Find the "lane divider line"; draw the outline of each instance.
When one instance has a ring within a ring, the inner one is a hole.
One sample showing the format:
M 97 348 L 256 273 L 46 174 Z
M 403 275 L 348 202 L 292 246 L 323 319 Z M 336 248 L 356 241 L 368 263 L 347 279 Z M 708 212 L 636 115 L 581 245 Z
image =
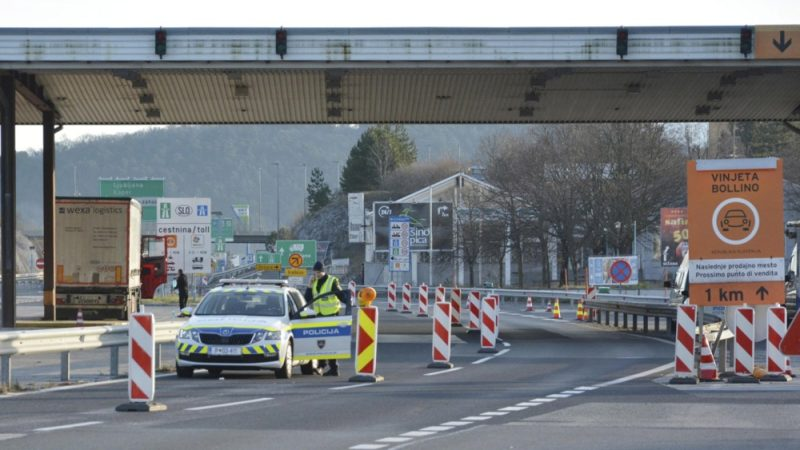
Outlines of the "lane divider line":
M 410 432 L 404 433 L 399 436 L 418 437 L 422 437 L 429 436 L 435 434 L 436 434 L 436 432 L 430 431 L 412 431 Z
M 385 438 L 377 440 L 376 442 L 385 443 L 400 443 L 407 442 L 413 440 L 413 438 L 409 437 L 387 437 L 389 438 Z
M 446 422 L 441 424 L 441 425 L 446 426 L 450 426 L 454 427 L 467 425 L 472 423 L 471 422 L 463 421 L 449 421 L 451 422 Z
M 12 439 L 21 438 L 27 436 L 27 434 L 21 433 L 0 433 L 0 441 L 8 440 Z
M 543 403 L 537 402 L 523 402 L 515 404 L 518 406 L 533 407 L 541 405 Z
M 533 402 L 552 402 L 556 400 L 555 398 L 536 398 L 529 401 Z
M 636 379 L 641 378 L 673 368 L 674 363 L 670 361 L 670 363 L 645 371 L 639 373 L 595 385 L 599 388 L 610 386 L 623 383 L 629 381 Z
M 572 390 L 567 390 L 560 393 L 565 394 L 575 395 L 584 393 L 586 391 Z
M 361 444 L 355 446 L 349 447 L 350 449 L 355 450 L 374 450 L 384 448 L 388 446 L 384 444 L 383 445 L 373 444 Z
M 98 421 L 91 421 L 89 422 L 83 422 L 65 425 L 49 427 L 37 428 L 32 431 L 36 432 L 45 432 L 75 428 L 90 426 L 100 424 L 104 422 Z
M 454 428 L 455 427 L 449 426 L 431 426 L 420 429 L 420 431 L 431 431 L 435 432 L 448 431 Z
M 509 407 L 504 407 L 499 409 L 498 411 L 503 411 L 514 412 L 521 411 L 527 409 L 527 406 L 507 406 Z
M 510 349 L 504 349 L 495 354 L 491 356 L 480 359 L 473 362 L 471 363 L 474 364 L 481 364 L 495 358 L 500 356 L 510 351 Z
M 557 399 L 569 398 L 571 396 L 568 394 L 551 394 L 546 397 L 550 398 Z
M 597 387 L 593 386 L 582 386 L 580 387 L 576 387 L 575 390 L 586 391 L 592 391 L 598 389 Z
M 463 369 L 463 367 L 454 367 L 454 368 L 433 372 L 431 372 L 423 374 L 425 376 L 433 376 L 457 371 Z
M 469 416 L 461 419 L 459 420 L 464 421 L 482 421 L 490 419 L 492 417 L 484 416 Z
M 357 383 L 359 384 L 348 385 L 336 387 L 328 388 L 331 390 L 343 390 L 356 388 L 366 386 L 374 385 L 377 383 Z
M 199 411 L 211 409 L 221 408 L 240 405 L 249 404 L 273 400 L 273 398 L 269 397 L 259 398 L 236 402 L 203 406 L 199 407 L 185 408 L 186 411 Z
M 509 414 L 508 412 L 498 411 L 490 411 L 479 414 L 482 416 L 501 416 Z

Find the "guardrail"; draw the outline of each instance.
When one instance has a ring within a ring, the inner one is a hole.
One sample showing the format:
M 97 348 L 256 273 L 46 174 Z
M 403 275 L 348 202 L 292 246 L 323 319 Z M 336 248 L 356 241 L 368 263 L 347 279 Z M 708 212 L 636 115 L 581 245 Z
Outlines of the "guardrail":
M 110 348 L 110 377 L 119 376 L 119 348 L 128 345 L 128 326 L 120 326 L 95 326 L 57 329 L 12 331 L 0 332 L 0 387 L 8 388 L 11 382 L 11 358 L 15 356 L 52 353 L 61 353 L 61 381 L 70 381 L 70 352 L 103 348 Z M 174 342 L 178 332 L 184 321 L 163 321 L 156 323 L 154 334 L 156 345 L 155 366 L 160 367 L 161 344 Z

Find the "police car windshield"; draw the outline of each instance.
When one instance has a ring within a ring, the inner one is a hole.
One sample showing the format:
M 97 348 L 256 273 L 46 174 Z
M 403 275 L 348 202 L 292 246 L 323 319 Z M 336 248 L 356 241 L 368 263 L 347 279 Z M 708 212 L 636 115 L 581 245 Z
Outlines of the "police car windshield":
M 249 289 L 238 291 L 222 291 L 209 293 L 196 310 L 195 315 L 240 315 L 282 317 L 285 313 L 285 303 L 283 293 Z

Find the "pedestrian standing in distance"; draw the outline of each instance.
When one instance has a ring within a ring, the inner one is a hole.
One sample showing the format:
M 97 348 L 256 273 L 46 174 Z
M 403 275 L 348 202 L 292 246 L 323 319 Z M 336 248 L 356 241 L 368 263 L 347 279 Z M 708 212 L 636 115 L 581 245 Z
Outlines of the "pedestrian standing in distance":
M 187 306 L 188 298 L 188 284 L 186 275 L 183 273 L 182 269 L 178 269 L 178 276 L 176 280 L 176 289 L 178 290 L 179 300 L 179 308 L 181 310 Z
M 312 309 L 316 312 L 317 316 L 336 316 L 340 314 L 342 304 L 345 300 L 345 294 L 342 290 L 338 278 L 325 273 L 323 264 L 317 261 L 313 267 L 313 273 L 305 293 L 306 300 L 311 303 Z M 331 367 L 328 371 L 324 373 L 324 376 L 338 376 L 338 361 L 332 358 L 327 364 Z M 320 362 L 325 364 L 325 359 Z

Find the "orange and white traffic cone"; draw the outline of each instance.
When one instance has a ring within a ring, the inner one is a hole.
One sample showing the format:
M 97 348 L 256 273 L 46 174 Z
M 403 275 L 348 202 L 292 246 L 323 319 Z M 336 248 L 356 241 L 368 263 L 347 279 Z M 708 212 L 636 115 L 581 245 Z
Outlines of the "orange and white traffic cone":
M 584 309 L 583 302 L 581 301 L 580 300 L 577 306 L 576 320 L 580 321 L 583 320 Z
M 559 301 L 557 298 L 553 307 L 553 318 L 556 319 L 561 319 L 560 308 Z
M 79 307 L 79 309 L 76 316 L 76 326 L 81 327 L 85 326 L 84 325 L 84 320 L 82 311 Z
M 526 311 L 529 312 L 533 312 L 534 310 L 534 309 L 531 296 L 530 298 L 529 296 L 527 299 L 526 307 Z
M 718 372 L 714 357 L 707 339 L 705 335 L 703 335 L 702 340 L 700 363 L 700 368 L 699 379 L 702 381 L 718 381 Z
M 586 306 L 585 304 L 583 311 L 583 313 L 582 320 L 585 321 L 589 322 L 590 320 L 590 309 L 587 304 Z
M 550 300 L 548 300 L 546 308 L 546 312 L 552 312 L 552 305 Z

